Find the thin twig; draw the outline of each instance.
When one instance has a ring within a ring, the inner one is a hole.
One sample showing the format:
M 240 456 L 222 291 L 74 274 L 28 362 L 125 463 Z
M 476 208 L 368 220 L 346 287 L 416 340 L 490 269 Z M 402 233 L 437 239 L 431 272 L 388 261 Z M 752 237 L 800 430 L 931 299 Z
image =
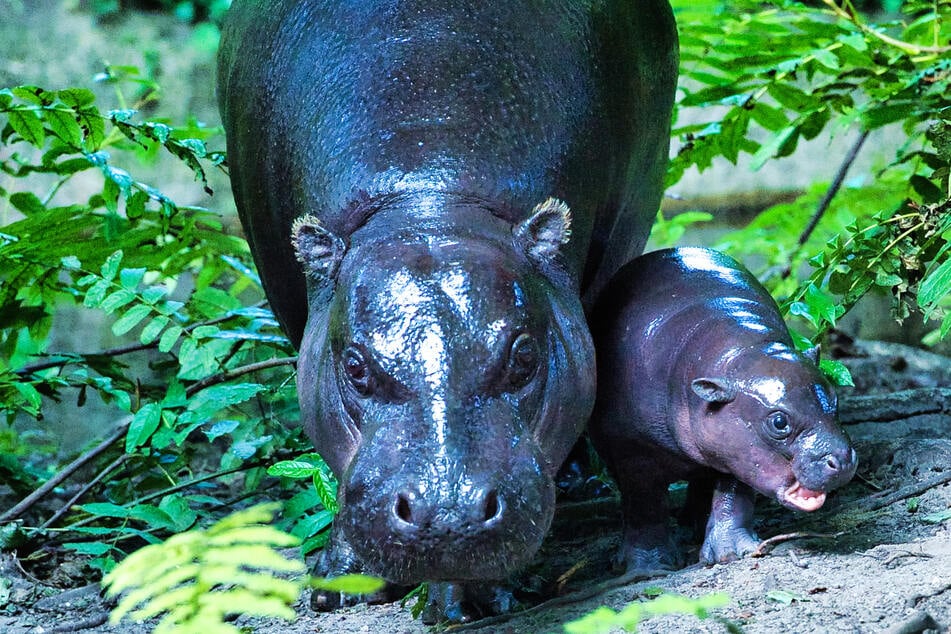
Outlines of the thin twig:
M 93 479 L 81 488 L 79 492 L 75 495 L 40 526 L 40 529 L 45 529 L 50 527 L 68 512 L 78 500 L 82 498 L 87 493 L 107 475 L 122 464 L 133 455 L 124 453 L 98 473 Z
M 209 480 L 258 467 L 264 465 L 265 461 L 259 460 L 252 463 L 246 463 L 241 466 L 205 475 L 149 494 L 124 505 L 123 506 L 127 508 L 139 505 L 175 492 L 182 490 Z M 64 530 L 69 530 L 81 527 L 94 521 L 101 518 L 94 515 L 64 527 Z
M 829 207 L 834 197 L 841 188 L 848 170 L 854 162 L 869 134 L 867 130 L 862 132 L 850 148 L 838 169 L 830 185 L 802 233 L 799 237 L 798 244 L 800 248 L 805 245 Z M 783 272 L 783 279 L 788 278 L 792 272 L 791 267 L 787 267 Z
M 844 530 L 836 533 L 828 534 L 804 532 L 798 532 L 776 535 L 762 541 L 754 552 L 749 556 L 754 557 L 763 557 L 776 545 L 788 541 L 800 539 L 835 539 L 845 534 Z
M 270 368 L 296 364 L 298 356 L 273 358 L 232 369 L 205 378 L 186 388 L 186 396 L 190 397 L 201 390 L 213 385 L 219 384 L 242 375 Z
M 923 53 L 934 54 L 941 54 L 951 51 L 951 47 L 947 46 L 921 46 L 893 38 L 869 27 L 861 22 L 857 18 L 855 9 L 851 5 L 851 1 L 847 3 L 851 11 L 847 11 L 837 5 L 834 0 L 823 0 L 824 4 L 832 9 L 833 14 L 852 23 L 864 33 L 870 35 L 911 55 L 919 55 Z
M 850 168 L 856 159 L 870 132 L 864 129 L 850 148 L 839 167 L 830 186 L 824 195 L 810 221 L 800 236 L 798 242 L 801 247 L 806 243 L 830 205 L 834 197 L 840 189 Z
M 84 357 L 94 356 L 113 357 L 156 348 L 159 343 L 159 338 L 152 342 L 147 344 L 138 343 L 130 344 L 92 353 L 64 353 L 56 355 L 62 358 L 29 365 L 14 371 L 18 375 L 23 376 L 54 367 L 60 366 L 79 361 Z M 235 317 L 232 311 L 218 317 L 192 324 L 184 329 L 187 334 L 200 327 L 214 325 Z M 264 300 L 251 306 L 252 308 L 267 305 Z
M 20 516 L 34 504 L 90 461 L 106 451 L 115 443 L 124 437 L 131 422 L 131 419 L 118 425 L 113 433 L 93 448 L 81 455 L 32 493 L 15 506 L 0 515 L 0 523 L 8 521 Z
M 911 497 L 920 495 L 931 489 L 951 482 L 951 471 L 948 471 L 923 482 L 915 483 L 901 488 L 888 495 L 860 500 L 848 509 L 863 512 L 875 511 L 888 506 L 894 503 Z

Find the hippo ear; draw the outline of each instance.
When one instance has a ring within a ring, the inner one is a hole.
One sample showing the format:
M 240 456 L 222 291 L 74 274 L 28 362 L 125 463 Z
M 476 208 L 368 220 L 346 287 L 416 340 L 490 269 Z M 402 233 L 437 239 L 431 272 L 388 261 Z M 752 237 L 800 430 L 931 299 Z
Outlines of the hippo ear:
M 692 381 L 691 386 L 693 390 L 699 397 L 708 402 L 715 403 L 727 403 L 733 401 L 737 395 L 738 388 L 735 382 L 725 378 L 720 378 L 702 377 Z
M 321 226 L 319 220 L 315 217 L 308 214 L 295 220 L 292 226 L 292 243 L 294 247 L 297 260 L 302 263 L 305 274 L 309 277 L 331 279 L 335 276 L 342 258 L 346 250 L 346 245 L 340 238 Z
M 534 208 L 532 215 L 514 228 L 513 232 L 516 243 L 523 249 L 531 260 L 537 264 L 545 265 L 553 261 L 562 246 L 568 242 L 571 234 L 571 215 L 568 206 L 563 202 L 555 198 L 550 198 Z
M 820 345 L 816 345 L 803 351 L 803 355 L 817 365 L 819 364 L 820 356 Z

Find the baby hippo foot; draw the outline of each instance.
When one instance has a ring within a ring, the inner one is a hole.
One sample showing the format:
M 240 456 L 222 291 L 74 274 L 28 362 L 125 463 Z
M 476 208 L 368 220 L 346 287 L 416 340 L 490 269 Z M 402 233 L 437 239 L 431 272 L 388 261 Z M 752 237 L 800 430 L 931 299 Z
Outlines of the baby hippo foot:
M 633 527 L 626 530 L 624 539 L 619 554 L 620 564 L 625 568 L 625 574 L 649 573 L 658 571 L 679 569 L 683 562 L 672 542 L 664 530 L 655 530 L 645 527 Z
M 406 594 L 406 588 L 388 583 L 380 590 L 368 595 L 356 595 L 316 588 L 311 595 L 311 609 L 317 612 L 328 612 L 343 607 L 364 603 L 374 604 L 394 601 Z M 334 532 L 328 544 L 321 554 L 314 571 L 315 576 L 332 578 L 347 574 L 361 573 L 369 574 L 356 556 L 345 540 L 338 538 Z
M 729 476 L 723 476 L 717 479 L 714 489 L 711 510 L 706 529 L 705 537 L 700 554 L 701 563 L 707 564 L 728 562 L 736 560 L 755 551 L 759 545 L 759 539 L 752 530 L 754 493 L 750 487 Z
M 433 582 L 429 584 L 427 603 L 421 616 L 422 622 L 427 625 L 434 625 L 440 623 L 461 624 L 492 616 L 508 613 L 518 609 L 520 605 L 509 589 L 493 584 L 467 584 L 444 582 Z
M 756 551 L 760 543 L 759 539 L 753 531 L 741 526 L 736 526 L 724 523 L 724 524 L 715 525 L 708 531 L 701 548 L 700 555 L 700 560 L 703 564 L 726 563 L 739 559 Z

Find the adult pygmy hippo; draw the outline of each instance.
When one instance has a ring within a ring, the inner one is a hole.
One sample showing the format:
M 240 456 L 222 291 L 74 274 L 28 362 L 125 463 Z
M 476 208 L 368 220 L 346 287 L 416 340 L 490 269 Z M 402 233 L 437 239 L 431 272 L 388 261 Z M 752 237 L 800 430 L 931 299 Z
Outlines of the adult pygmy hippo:
M 298 389 L 305 429 L 340 481 L 338 514 L 322 573 L 364 571 L 403 585 L 424 581 L 466 582 L 502 579 L 532 558 L 548 528 L 553 513 L 553 477 L 589 417 L 594 398 L 594 358 L 580 297 L 594 294 L 618 267 L 642 249 L 661 195 L 676 74 L 676 31 L 666 0 L 519 0 L 472 2 L 453 0 L 235 0 L 223 32 L 219 63 L 219 101 L 228 139 L 229 165 L 237 207 L 272 308 L 291 340 L 299 346 Z M 450 618 L 467 619 L 466 592 L 450 587 L 444 608 Z
M 701 562 L 725 562 L 752 552 L 759 543 L 752 529 L 754 490 L 798 511 L 814 511 L 823 505 L 827 492 L 848 482 L 856 469 L 856 455 L 836 418 L 836 393 L 816 367 L 818 350 L 797 351 L 774 301 L 751 273 L 729 257 L 707 248 L 667 249 L 643 255 L 621 269 L 607 287 L 595 309 L 592 329 L 598 354 L 598 400 L 589 430 L 597 448 L 614 474 L 621 492 L 624 527 L 621 557 L 630 570 L 670 567 L 678 563 L 667 534 L 667 487 L 673 480 L 690 480 L 690 497 L 712 485 L 713 501 L 700 554 Z

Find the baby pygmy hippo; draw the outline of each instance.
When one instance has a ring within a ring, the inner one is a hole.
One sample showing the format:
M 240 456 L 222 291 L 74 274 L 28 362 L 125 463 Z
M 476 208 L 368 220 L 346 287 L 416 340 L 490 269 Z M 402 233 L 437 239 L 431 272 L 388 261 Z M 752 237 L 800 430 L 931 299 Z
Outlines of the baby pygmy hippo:
M 702 563 L 731 561 L 754 551 L 759 541 L 752 529 L 754 490 L 792 509 L 811 512 L 823 506 L 827 492 L 848 482 L 856 470 L 856 455 L 836 419 L 836 395 L 817 367 L 818 349 L 798 352 L 773 299 L 749 271 L 725 254 L 702 248 L 679 248 L 647 253 L 619 270 L 593 311 L 591 328 L 598 356 L 598 397 L 589 430 L 596 447 L 617 480 L 622 500 L 624 528 L 621 557 L 629 571 L 673 567 L 679 562 L 667 533 L 668 514 L 667 491 L 671 481 L 689 480 L 691 499 L 700 490 L 712 491 L 712 505 L 700 554 Z

